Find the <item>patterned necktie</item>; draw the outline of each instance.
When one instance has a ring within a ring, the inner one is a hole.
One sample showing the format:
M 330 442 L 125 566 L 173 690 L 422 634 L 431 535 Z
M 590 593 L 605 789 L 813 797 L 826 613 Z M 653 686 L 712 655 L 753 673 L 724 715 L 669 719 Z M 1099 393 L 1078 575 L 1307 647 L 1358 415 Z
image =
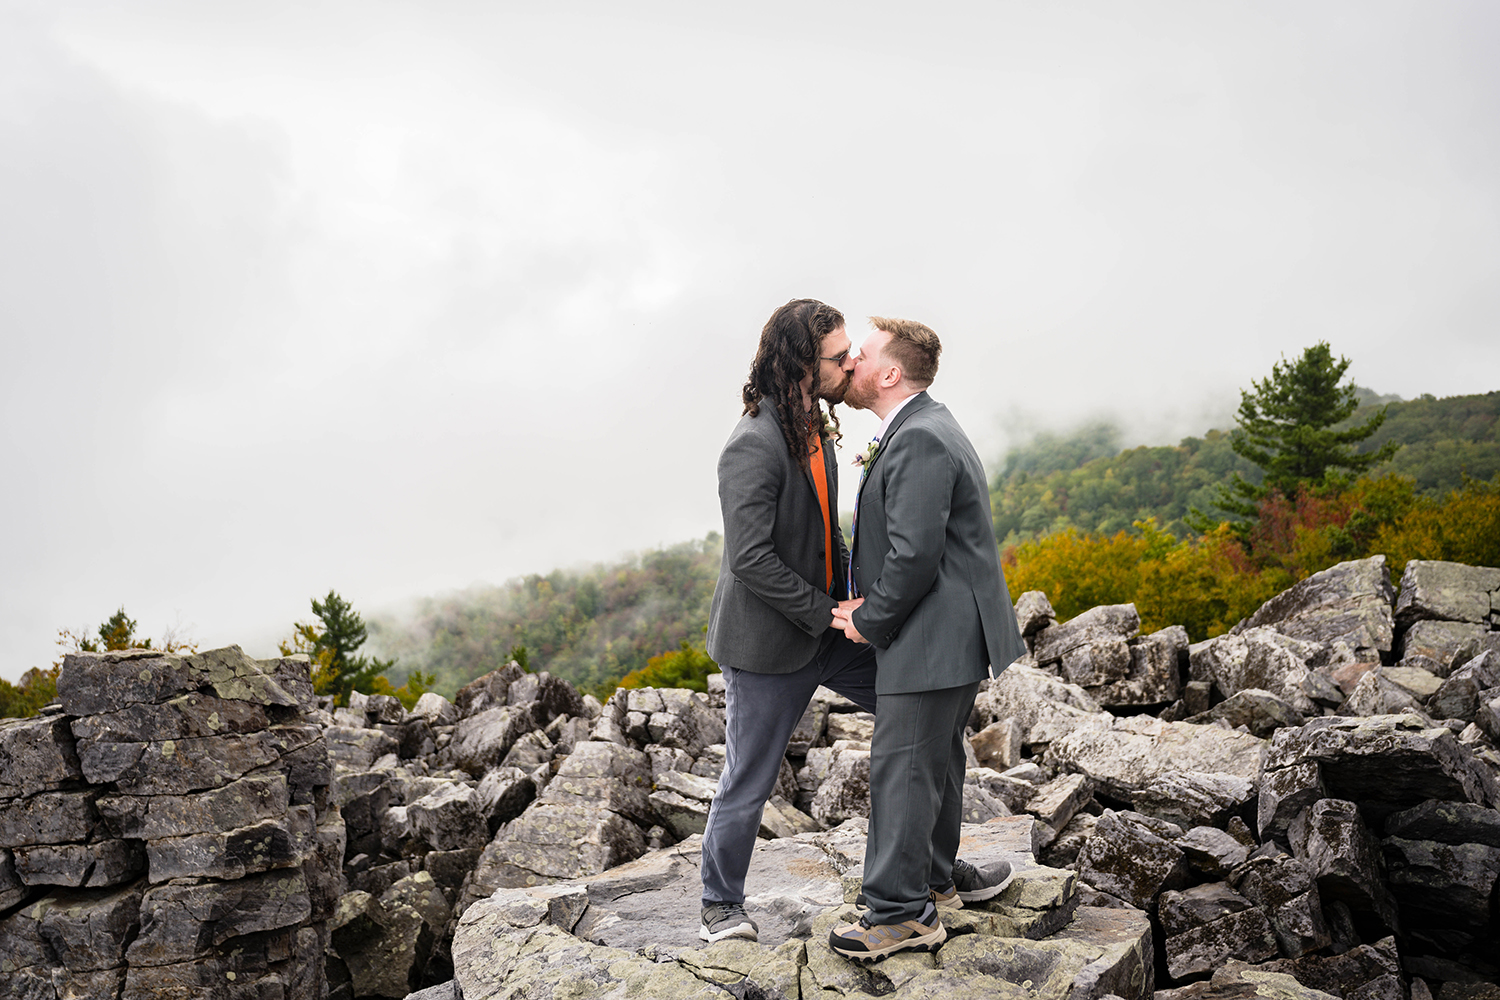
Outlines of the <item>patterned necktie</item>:
M 847 595 L 850 600 L 860 596 L 854 577 L 854 557 L 859 507 L 859 498 L 872 458 L 861 463 L 861 473 L 856 492 L 856 503 L 851 520 L 851 527 L 849 543 L 849 557 L 846 575 Z M 870 446 L 867 450 L 867 455 L 873 455 L 878 448 L 880 439 L 878 435 L 871 439 Z

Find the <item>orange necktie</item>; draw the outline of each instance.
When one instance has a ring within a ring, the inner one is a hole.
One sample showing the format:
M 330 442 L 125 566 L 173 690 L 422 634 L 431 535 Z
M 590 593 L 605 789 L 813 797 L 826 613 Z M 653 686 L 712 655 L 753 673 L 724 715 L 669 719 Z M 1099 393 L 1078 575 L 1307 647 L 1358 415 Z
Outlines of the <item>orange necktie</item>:
M 825 592 L 831 592 L 833 573 L 832 559 L 833 549 L 828 485 L 821 438 L 815 435 L 815 445 L 810 457 L 810 468 L 821 509 L 825 534 Z

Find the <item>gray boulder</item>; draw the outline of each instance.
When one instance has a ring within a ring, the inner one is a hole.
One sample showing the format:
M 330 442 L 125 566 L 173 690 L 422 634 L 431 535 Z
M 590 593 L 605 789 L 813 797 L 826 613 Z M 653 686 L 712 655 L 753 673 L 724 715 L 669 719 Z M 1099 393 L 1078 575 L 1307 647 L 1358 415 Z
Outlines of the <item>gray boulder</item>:
M 378 730 L 344 726 L 332 726 L 324 730 L 328 756 L 335 764 L 361 771 L 371 769 L 376 761 L 389 754 L 393 755 L 399 753 L 399 742 L 393 737 Z
M 1324 949 L 1333 942 L 1324 916 L 1314 870 L 1304 861 L 1280 853 L 1251 859 L 1232 873 L 1231 884 L 1244 896 L 1266 911 L 1282 955 L 1295 958 Z
M 505 707 L 510 704 L 509 695 L 511 685 L 526 674 L 519 665 L 513 661 L 504 667 L 482 676 L 468 683 L 455 694 L 454 704 L 459 716 L 464 719 L 493 708 Z
M 1223 830 L 1208 826 L 1196 826 L 1174 841 L 1175 845 L 1183 851 L 1191 867 L 1203 876 L 1213 879 L 1225 878 L 1234 869 L 1247 859 L 1250 848 Z
M 530 705 L 504 705 L 482 709 L 465 715 L 455 727 L 451 741 L 441 754 L 443 765 L 460 769 L 479 779 L 489 770 L 500 765 L 511 748 L 521 736 L 538 727 Z
M 1500 685 L 1500 654 L 1487 652 L 1451 672 L 1441 683 L 1428 702 L 1427 709 L 1435 718 L 1474 721 L 1480 705 L 1480 692 Z
M 1486 625 L 1478 623 L 1425 619 L 1412 622 L 1403 635 L 1401 642 L 1403 664 L 1422 667 L 1440 676 L 1450 673 L 1459 654 L 1469 643 L 1483 640 L 1486 634 Z
M 1152 908 L 1156 897 L 1164 890 L 1184 885 L 1190 878 L 1185 856 L 1180 849 L 1139 824 L 1128 821 L 1112 810 L 1105 810 L 1096 823 L 1093 835 L 1080 850 L 1077 861 L 1079 875 L 1088 884 L 1143 909 Z
M 1305 715 L 1291 704 L 1268 691 L 1255 688 L 1244 688 L 1203 712 L 1182 720 L 1194 724 L 1210 724 L 1222 719 L 1230 728 L 1245 727 L 1252 734 L 1267 740 L 1277 729 L 1301 726 L 1305 720 Z
M 1470 803 L 1429 800 L 1411 808 L 1392 814 L 1385 819 L 1384 831 L 1387 836 L 1416 840 L 1429 840 L 1452 845 L 1471 844 L 1500 848 L 1500 811 Z
M 1017 622 L 1023 637 L 1029 639 L 1044 629 L 1054 625 L 1056 621 L 1056 614 L 1045 593 L 1041 591 L 1027 591 L 1020 595 L 1015 604 Z
M 1023 736 L 1021 726 L 1011 717 L 989 724 L 969 739 L 978 764 L 999 771 L 1003 771 L 1019 763 L 1022 755 Z
M 1062 775 L 1036 788 L 1027 798 L 1024 808 L 1048 828 L 1047 840 L 1069 823 L 1075 814 L 1093 800 L 1093 782 L 1086 774 L 1070 773 Z
M 1186 631 L 1180 626 L 1173 626 L 1132 641 L 1128 647 L 1128 663 L 1123 673 L 1090 689 L 1090 693 L 1099 704 L 1108 708 L 1164 704 L 1177 700 L 1181 693 L 1180 661 L 1186 656 L 1189 644 Z
M 514 742 L 502 760 L 499 766 L 503 768 L 516 768 L 529 773 L 533 771 L 539 766 L 550 762 L 556 755 L 556 748 L 551 739 L 540 728 L 522 735 Z
M 1403 921 L 1410 930 L 1447 953 L 1480 940 L 1492 940 L 1492 902 L 1500 871 L 1500 848 L 1478 844 L 1455 844 L 1390 837 L 1381 842 L 1389 889 L 1399 905 Z
M 1101 710 L 1097 702 L 1079 686 L 1067 683 L 1039 669 L 1018 663 L 1013 665 L 982 689 L 976 698 L 971 724 L 979 730 L 999 720 L 1012 719 L 1021 727 L 1023 744 L 1044 746 L 1078 729 L 1104 729 L 1112 723 L 1113 717 Z
M 868 744 L 873 739 L 874 725 L 874 717 L 872 713 L 860 712 L 856 713 L 833 713 L 829 715 L 826 726 L 826 736 L 831 745 L 841 740 Z
M 1296 759 L 1284 767 L 1266 768 L 1258 781 L 1257 826 L 1261 840 L 1286 841 L 1291 824 L 1316 802 L 1329 797 L 1328 789 L 1324 781 L 1322 768 L 1316 759 Z
M 20 719 L 0 719 L 0 799 L 24 796 L 60 787 L 64 782 L 82 779 L 73 735 L 66 717 L 55 715 Z
M 1102 639 L 1072 648 L 1063 653 L 1059 665 L 1059 672 L 1066 681 L 1087 688 L 1105 685 L 1121 680 L 1129 674 L 1131 669 L 1131 647 L 1124 638 L 1112 637 Z
M 1137 635 L 1140 627 L 1139 616 L 1133 604 L 1097 606 L 1064 623 L 1045 628 L 1035 635 L 1034 656 L 1038 664 L 1059 663 L 1067 653 L 1095 643 L 1113 640 L 1127 640 Z
M 1405 567 L 1395 608 L 1396 617 L 1403 625 L 1425 620 L 1442 620 L 1492 626 L 1491 616 L 1496 603 L 1492 595 L 1500 592 L 1500 568 L 1476 567 L 1452 562 L 1412 560 Z
M 487 773 L 475 789 L 475 806 L 488 825 L 491 833 L 501 824 L 509 821 L 520 815 L 536 796 L 535 784 L 529 775 L 517 768 L 498 768 Z
M 1370 833 L 1356 804 L 1345 800 L 1323 798 L 1293 823 L 1289 833 L 1294 855 L 1306 863 L 1317 880 L 1321 897 L 1326 901 L 1337 900 L 1347 905 L 1367 935 L 1372 928 L 1384 928 L 1376 937 L 1399 929 L 1396 902 L 1385 885 L 1385 872 L 1379 847 Z
M 1326 655 L 1325 648 L 1316 643 L 1283 634 L 1268 626 L 1242 630 L 1194 644 L 1189 652 L 1194 679 L 1207 680 L 1226 698 L 1242 691 L 1252 690 L 1263 691 L 1287 703 L 1304 715 L 1319 714 L 1318 702 L 1332 698 L 1335 705 L 1343 696 L 1328 679 L 1317 674 L 1308 664 Z
M 591 741 L 577 746 L 572 754 L 563 759 L 556 775 L 539 797 L 539 803 L 558 803 L 571 807 L 608 810 L 647 826 L 655 819 L 649 801 L 652 782 L 650 757 L 644 752 L 610 743 Z
M 480 800 L 474 787 L 460 782 L 444 782 L 442 786 L 406 805 L 406 814 L 412 834 L 433 850 L 445 851 L 483 848 L 490 839 L 486 818 L 480 809 Z
M 870 808 L 870 754 L 868 749 L 859 749 L 846 745 L 838 745 L 833 750 L 828 763 L 828 771 L 813 797 L 809 810 L 813 818 L 826 827 L 834 827 L 853 817 L 868 817 Z
M 689 773 L 668 770 L 658 775 L 655 790 L 650 793 L 649 801 L 657 817 L 679 839 L 704 832 L 711 803 L 717 791 L 717 782 Z
M 1278 731 L 1271 741 L 1264 766 L 1268 772 L 1309 760 L 1320 764 L 1320 776 L 1331 796 L 1400 810 L 1436 798 L 1493 806 L 1500 802 L 1500 788 L 1492 771 L 1446 728 L 1430 728 L 1416 715 L 1390 715 L 1359 718 L 1326 717 L 1311 720 L 1299 729 Z
M 1231 959 L 1258 962 L 1277 956 L 1276 942 L 1264 913 L 1221 881 L 1196 887 L 1182 892 L 1164 891 L 1159 901 L 1158 914 L 1166 936 L 1164 945 L 1170 974 L 1175 980 L 1210 971 Z
M 1150 717 L 1134 716 L 1116 720 L 1109 729 L 1076 730 L 1051 744 L 1045 755 L 1046 762 L 1059 770 L 1084 772 L 1092 777 L 1107 796 L 1120 801 L 1129 801 L 1156 777 L 1169 771 L 1191 771 L 1231 775 L 1251 782 L 1257 777 L 1266 742 L 1256 737 L 1214 726 L 1164 722 Z
M 1374 667 L 1360 677 L 1344 702 L 1338 709 L 1338 714 L 1344 716 L 1365 716 L 1410 714 L 1424 716 L 1420 702 L 1405 688 L 1385 678 L 1383 668 Z
M 291 806 L 282 813 L 239 828 L 192 833 L 182 836 L 148 840 L 144 848 L 149 882 L 158 883 L 179 878 L 202 878 L 239 879 L 253 873 L 303 865 L 316 850 L 315 836 L 316 820 L 312 805 Z
M 1322 644 L 1344 641 L 1361 661 L 1380 662 L 1380 654 L 1392 651 L 1395 626 L 1391 610 L 1397 594 L 1391 584 L 1384 554 L 1342 563 L 1313 574 L 1267 601 L 1252 615 L 1230 630 L 1233 634 L 1268 625 L 1281 634 Z
M 1219 772 L 1167 770 L 1150 777 L 1143 786 L 1130 794 L 1130 802 L 1137 812 L 1169 821 L 1183 827 L 1209 825 L 1223 827 L 1231 817 L 1244 811 L 1256 795 L 1256 783 L 1237 774 Z
M 419 697 L 408 716 L 424 720 L 432 727 L 453 725 L 458 721 L 459 715 L 456 705 L 437 693 L 429 691 L 424 693 Z
M 229 882 L 176 882 L 150 887 L 141 902 L 141 931 L 126 951 L 130 965 L 151 966 L 175 964 L 207 956 L 215 948 L 234 938 L 298 925 L 309 917 L 311 912 L 304 876 L 297 870 L 268 872 Z

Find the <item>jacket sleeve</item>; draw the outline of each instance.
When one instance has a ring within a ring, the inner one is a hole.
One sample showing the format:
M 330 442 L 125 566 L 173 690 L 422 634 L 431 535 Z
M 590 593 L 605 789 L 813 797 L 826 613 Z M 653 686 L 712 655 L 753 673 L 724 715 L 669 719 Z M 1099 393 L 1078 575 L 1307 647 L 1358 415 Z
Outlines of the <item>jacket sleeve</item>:
M 880 459 L 888 547 L 878 577 L 868 589 L 865 601 L 851 616 L 861 635 L 878 648 L 888 648 L 918 603 L 930 592 L 936 580 L 945 545 L 947 525 L 957 471 L 949 451 L 934 434 L 911 426 L 893 438 L 889 449 Z
M 773 535 L 781 489 L 796 487 L 785 482 L 784 472 L 790 467 L 786 456 L 770 453 L 771 447 L 786 445 L 752 433 L 733 436 L 720 456 L 718 468 L 720 501 L 725 529 L 725 549 L 731 573 L 741 584 L 803 631 L 815 637 L 831 626 L 834 600 L 806 580 L 784 562 L 775 548 Z

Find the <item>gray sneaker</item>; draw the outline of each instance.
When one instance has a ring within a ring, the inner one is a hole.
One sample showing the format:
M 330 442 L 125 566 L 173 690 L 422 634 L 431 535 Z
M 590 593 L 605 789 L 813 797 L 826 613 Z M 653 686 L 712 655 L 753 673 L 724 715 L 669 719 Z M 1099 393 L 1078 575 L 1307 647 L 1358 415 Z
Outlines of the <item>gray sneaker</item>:
M 749 919 L 743 905 L 734 903 L 720 903 L 702 908 L 699 936 L 702 941 L 712 943 L 728 938 L 741 938 L 751 941 L 758 941 L 758 929 L 755 923 Z
M 964 902 L 976 902 L 990 899 L 1000 894 L 1014 878 L 1014 872 L 1009 862 L 1001 861 L 987 865 L 982 871 L 963 859 L 955 859 L 952 873 L 958 898 Z

